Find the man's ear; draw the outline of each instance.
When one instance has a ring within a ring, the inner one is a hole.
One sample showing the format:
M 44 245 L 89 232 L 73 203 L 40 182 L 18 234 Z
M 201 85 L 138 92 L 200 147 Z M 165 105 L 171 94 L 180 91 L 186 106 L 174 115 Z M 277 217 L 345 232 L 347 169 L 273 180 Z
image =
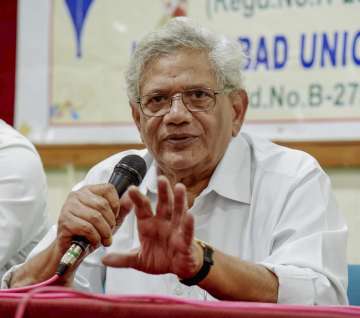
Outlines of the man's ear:
M 140 113 L 139 106 L 137 104 L 130 101 L 129 103 L 131 108 L 132 115 L 134 122 L 136 125 L 139 132 L 141 133 L 140 126 L 141 128 L 140 119 Z
M 245 90 L 241 89 L 235 91 L 230 94 L 230 98 L 232 105 L 233 114 L 232 123 L 232 136 L 236 136 L 240 130 L 241 127 L 245 118 L 245 116 L 248 106 L 248 96 Z

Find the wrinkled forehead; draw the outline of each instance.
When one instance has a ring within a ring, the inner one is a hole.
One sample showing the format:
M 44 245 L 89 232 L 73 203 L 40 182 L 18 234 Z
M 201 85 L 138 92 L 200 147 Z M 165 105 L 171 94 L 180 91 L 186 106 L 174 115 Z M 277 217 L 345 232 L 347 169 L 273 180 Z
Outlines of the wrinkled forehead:
M 141 74 L 139 84 L 140 93 L 154 89 L 161 89 L 164 85 L 164 89 L 168 86 L 175 84 L 207 86 L 211 87 L 216 85 L 216 76 L 213 64 L 210 59 L 207 51 L 196 49 L 180 49 L 171 53 L 158 55 L 148 60 L 145 65 Z

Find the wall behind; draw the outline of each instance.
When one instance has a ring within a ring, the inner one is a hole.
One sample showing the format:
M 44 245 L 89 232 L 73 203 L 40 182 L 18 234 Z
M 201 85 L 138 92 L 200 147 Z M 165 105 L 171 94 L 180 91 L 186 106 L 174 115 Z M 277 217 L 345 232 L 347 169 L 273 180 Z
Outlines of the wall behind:
M 360 253 L 358 248 L 360 240 L 360 209 L 360 169 L 352 169 L 341 168 L 337 169 L 330 169 L 326 170 L 330 177 L 332 182 L 335 195 L 340 209 L 343 213 L 347 221 L 349 229 L 348 256 L 349 263 L 355 263 L 360 264 Z M 63 203 L 72 187 L 84 177 L 87 171 L 86 169 L 75 169 L 71 164 L 61 169 L 50 169 L 46 170 L 48 181 L 49 190 L 48 197 L 49 198 L 48 209 L 50 216 L 52 222 L 55 224 Z

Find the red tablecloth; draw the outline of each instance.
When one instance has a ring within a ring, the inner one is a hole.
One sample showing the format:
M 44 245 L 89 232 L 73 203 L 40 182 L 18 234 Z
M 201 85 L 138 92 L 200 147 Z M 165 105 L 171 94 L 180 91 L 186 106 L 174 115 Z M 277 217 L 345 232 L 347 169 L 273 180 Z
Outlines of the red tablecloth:
M 352 317 L 360 317 L 360 307 L 342 306 L 291 306 L 268 304 L 233 302 L 191 302 L 177 303 L 170 300 L 158 299 L 154 298 L 151 300 L 139 297 L 132 300 L 127 299 L 114 301 L 110 301 L 94 299 L 75 298 L 41 299 L 31 299 L 26 307 L 25 313 L 23 317 L 30 318 L 44 318 L 48 317 L 55 318 L 69 318 L 110 317 L 114 318 L 119 317 L 139 318 L 148 317 L 184 317 L 188 318 L 193 317 L 209 318 L 214 317 L 246 317 L 250 318 L 275 317 L 289 317 L 293 318 L 300 317 L 329 318 Z M 3 297 L 0 300 L 0 318 L 14 317 L 17 307 L 22 300 Z

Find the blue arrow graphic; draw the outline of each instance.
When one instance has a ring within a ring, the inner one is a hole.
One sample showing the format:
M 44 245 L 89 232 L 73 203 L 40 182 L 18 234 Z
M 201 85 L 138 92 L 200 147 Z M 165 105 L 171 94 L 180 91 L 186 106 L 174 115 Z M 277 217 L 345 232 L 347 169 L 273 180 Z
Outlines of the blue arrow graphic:
M 82 32 L 84 25 L 85 20 L 90 7 L 93 1 L 94 0 L 65 0 L 66 5 L 69 11 L 75 32 L 76 42 L 76 46 L 77 50 L 76 54 L 78 58 L 81 58 L 82 54 L 81 41 Z

